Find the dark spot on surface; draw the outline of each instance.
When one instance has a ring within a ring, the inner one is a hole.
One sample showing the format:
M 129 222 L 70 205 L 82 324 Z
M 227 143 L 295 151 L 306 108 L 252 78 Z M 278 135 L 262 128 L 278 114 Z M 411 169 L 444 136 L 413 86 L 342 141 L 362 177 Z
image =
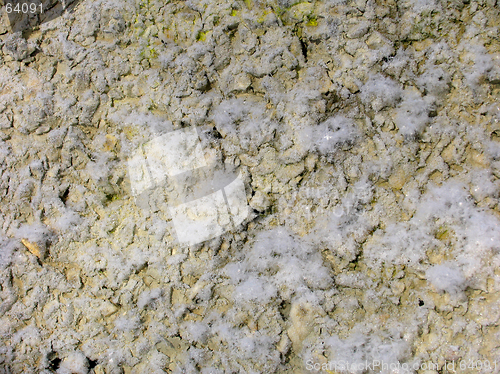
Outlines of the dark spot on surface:
M 49 362 L 49 368 L 51 371 L 55 371 L 59 369 L 61 361 L 61 359 L 56 355 L 58 354 L 54 352 L 50 352 L 47 357 Z
M 95 368 L 97 366 L 98 362 L 97 360 L 92 360 L 88 359 L 89 365 L 88 363 L 88 368 L 91 369 Z
M 219 131 L 215 128 L 217 127 L 213 127 L 211 134 L 211 136 L 215 139 L 221 139 L 223 138 Z
M 303 55 L 306 62 L 307 62 L 307 48 L 308 50 L 306 42 L 303 41 L 305 40 L 300 39 L 301 51 Z
M 64 202 L 62 203 L 66 204 L 67 199 L 69 195 L 70 190 L 69 187 L 63 192 L 63 193 L 60 197 L 60 199 Z

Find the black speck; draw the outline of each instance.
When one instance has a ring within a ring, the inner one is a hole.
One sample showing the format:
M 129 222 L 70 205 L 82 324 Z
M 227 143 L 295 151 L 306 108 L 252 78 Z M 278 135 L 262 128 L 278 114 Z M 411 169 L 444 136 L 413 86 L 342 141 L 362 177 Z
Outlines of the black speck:
M 303 55 L 306 62 L 307 62 L 307 57 L 308 47 L 305 41 L 301 39 L 300 38 L 301 50 Z
M 49 355 L 49 369 L 55 372 L 57 369 L 58 371 L 61 361 L 61 359 L 54 354 L 50 354 L 52 355 Z
M 98 363 L 98 361 L 96 360 L 92 360 L 88 359 L 89 363 L 88 368 L 91 369 L 96 367 Z
M 69 195 L 70 190 L 69 186 L 63 193 L 60 197 L 60 199 L 64 202 L 62 203 L 66 204 L 67 199 Z

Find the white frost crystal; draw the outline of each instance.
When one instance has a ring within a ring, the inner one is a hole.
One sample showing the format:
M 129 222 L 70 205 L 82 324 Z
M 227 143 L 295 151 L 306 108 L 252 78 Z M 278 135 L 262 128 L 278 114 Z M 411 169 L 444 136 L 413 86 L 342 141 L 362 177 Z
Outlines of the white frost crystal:
M 57 371 L 58 374 L 88 374 L 88 361 L 85 355 L 81 352 L 73 352 L 63 359 L 59 368 Z
M 451 294 L 455 294 L 459 292 L 464 290 L 466 286 L 466 281 L 461 271 L 452 265 L 443 264 L 441 265 L 436 265 L 430 268 L 426 272 L 426 276 L 429 282 L 439 291 L 445 291 Z

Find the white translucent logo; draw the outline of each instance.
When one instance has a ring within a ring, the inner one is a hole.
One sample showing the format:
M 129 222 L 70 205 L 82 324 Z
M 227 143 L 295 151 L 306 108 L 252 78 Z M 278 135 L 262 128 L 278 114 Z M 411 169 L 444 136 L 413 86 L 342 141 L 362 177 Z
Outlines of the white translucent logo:
M 128 160 L 128 166 L 133 196 L 138 196 L 155 186 L 167 185 L 169 209 L 179 243 L 193 245 L 218 236 L 242 223 L 248 215 L 248 208 L 244 184 L 240 174 L 224 173 L 214 168 L 206 162 L 202 147 L 195 128 L 191 127 L 167 133 L 152 140 L 136 150 Z

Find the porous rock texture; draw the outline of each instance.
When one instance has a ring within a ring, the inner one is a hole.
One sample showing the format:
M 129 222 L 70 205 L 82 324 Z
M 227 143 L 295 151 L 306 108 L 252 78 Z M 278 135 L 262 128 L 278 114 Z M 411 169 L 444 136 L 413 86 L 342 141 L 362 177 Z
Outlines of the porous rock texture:
M 372 373 L 448 373 L 451 361 L 458 372 L 494 373 L 485 363 L 500 362 L 500 214 L 499 205 L 500 171 L 500 17 L 498 1 L 424 0 L 232 1 L 82 0 L 74 10 L 24 33 L 12 33 L 3 9 L 0 42 L 0 373 L 292 373 L 313 372 Z M 140 202 L 132 195 L 126 163 L 133 150 L 162 133 L 196 125 L 206 157 L 240 168 L 252 214 L 238 228 L 212 240 L 189 247 L 177 243 L 162 185 L 152 190 Z M 377 359 L 392 367 L 328 367 L 323 364 L 371 362 Z M 460 362 L 482 362 L 483 367 L 460 369 Z

